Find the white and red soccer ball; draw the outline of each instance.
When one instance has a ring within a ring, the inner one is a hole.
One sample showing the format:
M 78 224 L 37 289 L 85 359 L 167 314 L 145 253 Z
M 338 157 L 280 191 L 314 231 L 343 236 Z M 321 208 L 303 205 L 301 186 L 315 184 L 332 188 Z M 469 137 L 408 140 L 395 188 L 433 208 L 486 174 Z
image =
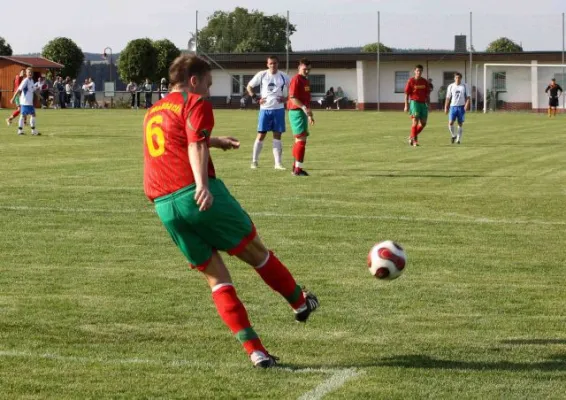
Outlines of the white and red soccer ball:
M 406 255 L 404 249 L 398 244 L 390 240 L 387 240 L 374 245 L 369 252 L 367 260 L 369 271 L 375 278 L 382 280 L 392 280 L 398 278 L 402 273 L 406 264 Z

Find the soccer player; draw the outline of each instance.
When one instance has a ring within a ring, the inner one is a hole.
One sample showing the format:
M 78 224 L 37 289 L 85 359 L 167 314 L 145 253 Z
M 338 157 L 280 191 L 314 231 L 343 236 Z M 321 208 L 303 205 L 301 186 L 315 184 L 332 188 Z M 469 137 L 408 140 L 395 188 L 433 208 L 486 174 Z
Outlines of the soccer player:
M 414 76 L 408 80 L 405 89 L 405 102 L 404 111 L 410 113 L 412 120 L 411 134 L 409 140 L 409 144 L 415 147 L 419 145 L 418 136 L 426 126 L 428 115 L 428 105 L 430 102 L 430 86 L 428 80 L 422 77 L 423 67 L 422 65 L 415 65 Z
M 15 101 L 16 109 L 6 120 L 7 126 L 11 126 L 13 119 L 20 115 L 21 110 L 20 105 L 19 97 L 16 97 Z M 14 88 L 13 86 L 14 93 L 17 91 L 21 83 L 25 78 L 26 74 L 26 70 L 22 68 L 20 72 L 16 77 L 14 81 Z
M 557 110 L 559 103 L 559 98 L 563 91 L 560 85 L 555 82 L 557 81 L 553 78 L 550 83 L 545 90 L 545 93 L 548 93 L 549 97 L 549 101 L 548 116 L 551 117 L 552 115 L 556 116 Z
M 289 271 L 274 254 L 265 247 L 257 234 L 252 220 L 216 175 L 209 148 L 213 147 L 225 150 L 240 148 L 239 140 L 231 137 L 212 137 L 211 133 L 214 126 L 212 104 L 205 99 L 212 84 L 211 67 L 206 61 L 194 55 L 183 55 L 174 60 L 169 70 L 170 94 L 154 104 L 147 112 L 144 119 L 144 187 L 146 196 L 155 204 L 156 212 L 169 234 L 193 268 L 203 273 L 212 292 L 212 297 L 221 318 L 241 343 L 255 367 L 268 368 L 276 365 L 276 358 L 267 351 L 250 323 L 246 309 L 238 297 L 227 268 L 218 251 L 224 251 L 237 257 L 253 267 L 266 284 L 285 298 L 294 311 L 296 321 L 305 322 L 319 304 L 315 295 L 299 287 Z
M 285 129 L 285 113 L 284 104 L 286 99 L 284 95 L 285 88 L 288 89 L 290 80 L 286 74 L 278 70 L 278 57 L 272 55 L 267 58 L 267 65 L 268 69 L 258 72 L 247 85 L 247 92 L 252 98 L 257 100 L 257 96 L 253 89 L 258 86 L 260 87 L 260 98 L 258 101 L 260 105 L 260 110 L 257 129 L 258 133 L 253 148 L 251 169 L 258 168 L 259 157 L 263 146 L 263 142 L 268 131 L 273 131 L 273 152 L 276 170 L 285 170 L 281 162 L 282 152 L 282 147 L 281 136 Z
M 449 129 L 451 136 L 451 144 L 455 143 L 460 144 L 463 132 L 463 125 L 465 118 L 465 111 L 469 108 L 470 100 L 470 93 L 467 85 L 462 83 L 462 75 L 457 71 L 454 76 L 454 82 L 448 85 L 445 103 L 445 113 L 449 115 Z M 458 127 L 457 134 L 456 136 L 454 122 L 458 121 Z
M 308 59 L 304 58 L 299 60 L 298 73 L 291 79 L 288 104 L 290 122 L 295 141 L 292 151 L 294 159 L 292 174 L 296 176 L 310 176 L 303 168 L 304 159 L 306 148 L 307 138 L 309 135 L 308 125 L 314 125 L 315 121 L 310 106 L 311 99 L 310 84 L 307 78 L 310 72 L 311 64 Z
M 24 120 L 27 115 L 31 115 L 30 124 L 32 131 L 32 135 L 37 136 L 41 134 L 36 130 L 35 121 L 34 94 L 37 88 L 37 87 L 33 80 L 33 71 L 31 67 L 26 68 L 26 77 L 20 84 L 10 101 L 12 104 L 16 104 L 16 100 L 19 96 L 19 102 L 21 109 L 18 128 L 18 135 L 23 135 Z

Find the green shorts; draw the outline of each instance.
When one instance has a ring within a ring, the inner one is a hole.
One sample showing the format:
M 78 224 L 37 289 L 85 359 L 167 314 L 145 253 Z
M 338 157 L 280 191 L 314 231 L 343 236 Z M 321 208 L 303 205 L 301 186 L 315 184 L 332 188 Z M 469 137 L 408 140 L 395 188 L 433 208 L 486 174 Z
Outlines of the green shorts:
M 228 190 L 220 179 L 209 179 L 209 189 L 214 198 L 211 208 L 201 212 L 194 198 L 196 186 L 192 185 L 181 189 L 171 194 L 155 199 L 155 206 L 157 214 L 175 243 L 188 260 L 192 267 L 202 271 L 206 268 L 209 263 L 213 253 L 217 250 L 225 251 L 232 256 L 238 254 L 256 237 L 256 230 L 249 216 Z
M 292 133 L 297 136 L 305 133 L 305 136 L 309 136 L 308 125 L 308 117 L 302 109 L 295 110 L 297 109 L 289 110 L 289 117 Z
M 426 103 L 416 102 L 418 101 L 411 100 L 410 103 L 410 113 L 411 117 L 420 119 L 425 120 L 427 120 L 428 116 L 428 107 Z
M 20 107 L 20 96 L 16 96 L 15 100 L 14 98 L 14 103 L 16 107 Z

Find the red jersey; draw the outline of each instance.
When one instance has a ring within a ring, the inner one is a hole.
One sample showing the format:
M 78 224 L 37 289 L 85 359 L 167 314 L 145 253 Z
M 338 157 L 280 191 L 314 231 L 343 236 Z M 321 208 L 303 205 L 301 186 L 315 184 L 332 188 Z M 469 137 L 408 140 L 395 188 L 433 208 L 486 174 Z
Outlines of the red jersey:
M 413 77 L 407 81 L 405 89 L 405 94 L 409 95 L 409 99 L 419 102 L 424 103 L 428 102 L 430 91 L 430 87 L 429 83 L 425 78 L 421 78 L 417 79 Z
M 189 161 L 188 148 L 190 143 L 204 141 L 210 146 L 210 137 L 214 124 L 212 104 L 198 95 L 180 92 L 173 92 L 153 105 L 147 112 L 144 119 L 144 188 L 146 196 L 152 201 L 156 198 L 167 195 L 195 183 L 194 177 Z M 208 176 L 214 178 L 216 173 L 209 153 Z
M 26 76 L 22 77 L 18 75 L 15 79 L 14 82 L 14 91 L 15 93 L 18 89 L 21 83 L 25 78 L 25 77 Z
M 291 97 L 294 97 L 303 103 L 306 107 L 310 108 L 311 96 L 310 85 L 309 80 L 305 77 L 297 73 L 291 80 L 289 88 L 289 98 L 287 108 L 291 110 L 300 108 L 295 105 L 291 99 Z

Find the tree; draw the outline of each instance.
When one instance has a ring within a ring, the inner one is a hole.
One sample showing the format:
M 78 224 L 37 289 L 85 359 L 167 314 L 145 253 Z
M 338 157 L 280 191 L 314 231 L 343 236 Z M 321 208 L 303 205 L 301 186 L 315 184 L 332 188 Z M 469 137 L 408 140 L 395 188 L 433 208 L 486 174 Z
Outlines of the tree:
M 377 53 L 378 45 L 377 41 L 376 42 L 367 44 L 362 48 L 361 52 L 366 53 Z M 382 43 L 379 43 L 380 54 L 381 53 L 390 53 L 393 51 L 390 47 L 386 46 Z
M 0 56 L 11 56 L 13 53 L 12 49 L 9 43 L 7 43 L 5 39 L 2 37 L 0 37 Z
M 150 39 L 146 38 L 131 40 L 123 51 L 122 51 L 118 60 L 118 72 L 121 79 L 125 82 L 132 80 L 136 82 L 140 82 L 146 78 L 151 80 L 155 80 L 157 67 L 156 63 L 157 55 L 157 51 Z
M 519 45 L 506 37 L 502 37 L 492 42 L 487 46 L 486 52 L 495 53 L 504 53 L 523 52 L 523 48 Z
M 42 56 L 56 62 L 65 65 L 61 71 L 61 75 L 75 78 L 80 71 L 84 60 L 84 55 L 81 48 L 71 39 L 63 37 L 57 37 L 49 42 L 43 47 Z
M 160 79 L 158 78 L 168 77 L 169 66 L 181 53 L 180 49 L 175 46 L 169 39 L 164 39 L 153 42 L 153 45 L 157 53 L 157 63 L 156 67 L 155 78 Z
M 269 16 L 255 10 L 250 13 L 246 8 L 237 7 L 233 12 L 216 11 L 208 20 L 207 26 L 198 33 L 198 49 L 207 53 L 282 52 L 286 50 L 287 40 L 286 30 L 287 22 L 286 18 L 278 15 Z M 295 25 L 289 24 L 289 37 L 296 31 Z

